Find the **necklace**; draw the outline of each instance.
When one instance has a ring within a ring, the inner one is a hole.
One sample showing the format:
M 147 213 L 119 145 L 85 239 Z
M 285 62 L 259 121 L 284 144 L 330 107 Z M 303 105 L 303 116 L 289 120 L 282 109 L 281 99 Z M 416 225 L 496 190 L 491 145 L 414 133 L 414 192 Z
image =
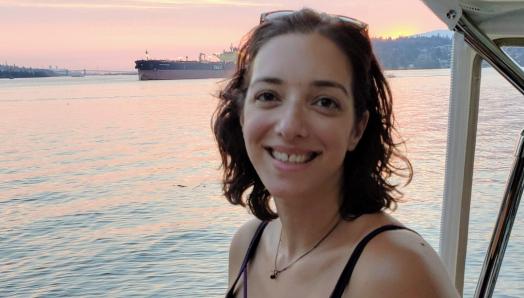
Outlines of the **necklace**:
M 341 221 L 340 217 L 335 224 L 331 228 L 315 245 L 305 252 L 298 257 L 287 265 L 281 269 L 277 269 L 277 260 L 282 238 L 282 229 L 281 229 L 277 248 L 274 261 L 274 268 L 271 275 L 270 276 L 271 279 L 277 279 L 279 274 L 285 271 L 300 260 L 301 259 L 306 256 L 319 246 L 336 228 Z

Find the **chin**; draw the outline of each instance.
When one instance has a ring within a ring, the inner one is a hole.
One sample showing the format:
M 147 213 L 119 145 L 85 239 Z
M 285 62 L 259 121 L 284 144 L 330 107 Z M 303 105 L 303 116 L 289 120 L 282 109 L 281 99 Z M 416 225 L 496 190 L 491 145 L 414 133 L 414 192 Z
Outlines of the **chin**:
M 287 184 L 285 185 L 271 185 L 266 187 L 273 198 L 285 199 L 288 198 L 303 198 L 307 193 L 311 193 L 311 192 L 301 188 L 300 186 Z

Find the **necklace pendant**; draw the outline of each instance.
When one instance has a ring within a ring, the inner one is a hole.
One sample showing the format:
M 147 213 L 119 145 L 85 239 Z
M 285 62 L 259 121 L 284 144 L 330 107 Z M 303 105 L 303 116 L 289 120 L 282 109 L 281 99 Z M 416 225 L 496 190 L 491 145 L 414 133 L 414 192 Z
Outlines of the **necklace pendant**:
M 278 270 L 274 270 L 272 274 L 270 276 L 271 279 L 275 279 L 277 278 L 279 273 L 280 273 Z

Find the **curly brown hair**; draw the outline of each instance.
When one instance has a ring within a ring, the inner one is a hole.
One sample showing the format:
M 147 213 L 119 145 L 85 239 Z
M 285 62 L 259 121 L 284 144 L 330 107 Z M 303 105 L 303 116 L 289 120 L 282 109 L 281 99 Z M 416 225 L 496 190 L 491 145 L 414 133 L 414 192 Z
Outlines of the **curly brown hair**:
M 395 132 L 391 91 L 373 51 L 367 31 L 354 24 L 341 20 L 337 17 L 307 9 L 303 9 L 293 13 L 263 22 L 247 34 L 239 49 L 236 71 L 225 87 L 218 93 L 219 103 L 212 120 L 213 130 L 221 156 L 223 171 L 223 193 L 230 203 L 243 206 L 247 204 L 254 215 L 261 220 L 269 220 L 278 217 L 269 204 L 271 196 L 259 177 L 247 154 L 240 123 L 240 117 L 248 87 L 250 66 L 261 47 L 274 37 L 281 35 L 295 33 L 307 34 L 318 33 L 332 41 L 347 55 L 352 67 L 351 71 L 353 79 L 352 90 L 357 120 L 361 120 L 364 112 L 369 111 L 369 121 L 361 139 L 355 150 L 346 153 L 343 166 L 343 179 L 339 211 L 341 216 L 346 219 L 355 218 L 363 214 L 377 212 L 387 208 L 394 209 L 402 194 L 398 189 L 399 185 L 389 181 L 392 176 L 407 178 L 406 185 L 410 182 L 413 174 L 411 163 L 402 153 L 399 148 L 402 142 L 396 143 L 393 138 Z M 247 198 L 243 198 L 246 190 L 252 188 Z M 395 157 L 399 162 L 393 164 Z

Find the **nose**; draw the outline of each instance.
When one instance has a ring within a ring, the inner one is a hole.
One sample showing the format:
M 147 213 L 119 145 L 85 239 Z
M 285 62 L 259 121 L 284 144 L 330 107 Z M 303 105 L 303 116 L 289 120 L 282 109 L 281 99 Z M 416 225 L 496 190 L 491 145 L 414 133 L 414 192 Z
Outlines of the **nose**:
M 288 100 L 282 107 L 282 113 L 280 113 L 278 121 L 275 127 L 276 133 L 280 136 L 286 140 L 290 141 L 294 140 L 298 138 L 304 138 L 308 136 L 307 117 L 307 113 L 301 105 L 296 101 Z

